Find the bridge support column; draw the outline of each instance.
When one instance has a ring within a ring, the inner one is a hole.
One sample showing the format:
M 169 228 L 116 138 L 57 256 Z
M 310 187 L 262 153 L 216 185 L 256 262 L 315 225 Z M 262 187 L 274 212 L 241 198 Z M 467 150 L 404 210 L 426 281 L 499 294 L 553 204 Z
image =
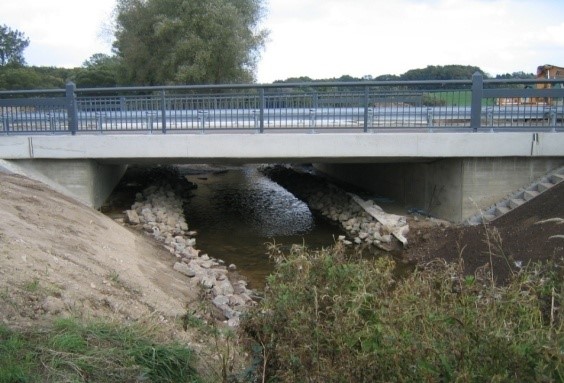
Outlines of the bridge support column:
M 97 209 L 101 207 L 123 175 L 127 167 L 126 165 L 115 165 L 101 164 L 94 160 L 57 160 L 35 159 L 2 161 L 0 165 L 12 172 L 38 180 L 58 191 L 81 202 L 86 205 Z
M 408 208 L 412 207 L 422 209 L 437 217 L 456 222 L 460 222 L 503 199 L 509 194 L 527 186 L 550 171 L 564 165 L 564 158 L 534 158 L 513 157 L 509 158 L 466 158 L 442 159 L 427 163 L 347 164 L 316 164 L 317 168 L 328 175 L 368 190 L 382 196 L 391 198 Z

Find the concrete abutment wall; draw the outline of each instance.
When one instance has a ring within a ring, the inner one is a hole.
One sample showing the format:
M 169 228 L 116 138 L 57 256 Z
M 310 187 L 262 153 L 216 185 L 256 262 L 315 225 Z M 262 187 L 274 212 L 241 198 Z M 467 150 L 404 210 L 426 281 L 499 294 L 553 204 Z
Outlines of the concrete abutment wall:
M 103 164 L 94 160 L 86 159 L 57 160 L 53 159 L 25 159 L 4 161 L 0 165 L 12 172 L 33 178 L 46 184 L 58 191 L 81 202 L 86 205 L 97 209 L 101 207 L 122 177 L 127 167 L 126 165 L 117 165 Z
M 527 186 L 550 171 L 564 165 L 563 157 L 545 158 L 501 157 L 503 158 L 461 158 L 441 159 L 430 162 L 339 164 L 315 164 L 319 170 L 331 176 L 386 197 L 392 198 L 407 208 L 412 207 L 423 209 L 435 216 L 455 222 L 459 222 L 505 198 L 508 194 Z

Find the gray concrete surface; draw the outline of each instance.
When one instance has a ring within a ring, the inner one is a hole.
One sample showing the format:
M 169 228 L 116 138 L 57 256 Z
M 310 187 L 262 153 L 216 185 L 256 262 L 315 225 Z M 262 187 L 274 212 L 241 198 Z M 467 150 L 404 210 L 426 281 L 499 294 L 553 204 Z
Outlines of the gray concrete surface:
M 317 164 L 316 167 L 323 172 L 342 180 L 372 191 L 377 194 L 392 198 L 407 208 L 416 208 L 427 212 L 434 216 L 460 223 L 481 209 L 485 209 L 514 191 L 524 187 L 552 170 L 564 165 L 564 157 L 559 157 L 531 158 L 515 157 L 493 158 L 449 158 L 426 163 L 370 164 Z
M 541 133 L 517 133 L 329 133 L 307 134 L 303 133 L 257 134 L 154 134 L 91 135 L 7 136 L 0 138 L 0 159 L 95 159 L 110 163 L 161 162 L 184 163 L 240 162 L 244 163 L 261 162 L 394 162 L 404 160 L 416 160 L 425 161 L 440 158 L 483 157 L 522 157 L 541 156 L 545 157 L 564 156 L 564 134 L 547 132 Z
M 99 207 L 122 175 L 127 164 L 144 163 L 160 164 L 171 163 L 316 163 L 328 173 L 450 220 L 461 221 L 474 212 L 558 166 L 564 164 L 564 134 L 551 132 L 465 133 L 461 132 L 343 133 L 285 133 L 233 134 L 220 133 L 198 134 L 100 134 L 9 136 L 0 137 L 0 158 L 11 161 L 13 167 L 34 177 L 49 181 L 90 206 Z
M 37 159 L 31 160 L 26 159 L 22 160 L 0 160 L 0 168 L 10 173 L 20 174 L 42 182 L 65 195 L 71 197 L 88 206 L 95 208 L 100 208 L 124 174 L 127 166 L 121 165 L 101 164 L 93 160 L 84 159 L 60 160 Z

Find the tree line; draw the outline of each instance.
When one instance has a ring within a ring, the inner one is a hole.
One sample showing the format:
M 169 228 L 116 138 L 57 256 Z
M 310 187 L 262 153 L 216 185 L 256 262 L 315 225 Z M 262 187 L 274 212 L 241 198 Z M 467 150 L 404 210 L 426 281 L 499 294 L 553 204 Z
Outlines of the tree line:
M 267 31 L 259 28 L 259 23 L 265 12 L 264 0 L 117 0 L 113 52 L 109 55 L 99 53 L 92 56 L 76 69 L 26 66 L 23 53 L 29 42 L 23 32 L 12 29 L 5 25 L 0 27 L 0 89 L 7 90 L 18 89 L 62 87 L 68 81 L 74 81 L 78 87 L 110 87 L 118 85 L 157 85 L 243 83 L 255 81 L 254 75 L 260 51 L 266 42 Z
M 265 13 L 265 0 L 117 0 L 116 10 L 113 51 L 111 55 L 97 53 L 86 60 L 81 67 L 69 68 L 26 66 L 23 52 L 31 43 L 22 31 L 14 30 L 6 25 L 0 26 L 0 90 L 51 88 L 63 88 L 68 81 L 73 81 L 79 88 L 142 85 L 175 85 L 235 83 L 248 83 L 256 81 L 255 71 L 260 52 L 266 41 L 269 32 L 260 28 L 259 23 Z M 410 70 L 401 75 L 387 74 L 374 77 L 370 75 L 359 78 L 347 75 L 330 79 L 314 79 L 307 77 L 290 78 L 275 82 L 355 81 L 372 80 L 388 81 L 399 80 L 433 80 L 468 79 L 477 71 L 486 74 L 479 67 L 464 65 L 444 65 Z M 505 74 L 500 78 L 526 78 L 535 77 L 531 74 L 517 72 Z

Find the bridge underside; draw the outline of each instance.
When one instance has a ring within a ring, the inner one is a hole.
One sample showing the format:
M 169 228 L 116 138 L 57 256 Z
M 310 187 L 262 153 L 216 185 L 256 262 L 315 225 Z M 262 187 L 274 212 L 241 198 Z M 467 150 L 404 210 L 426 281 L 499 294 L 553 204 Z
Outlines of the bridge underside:
M 101 207 L 113 190 L 125 172 L 127 166 L 120 164 L 103 164 L 95 160 L 81 159 L 66 160 L 36 159 L 27 160 L 0 160 L 0 171 L 3 167 L 10 172 L 23 175 L 44 183 L 59 192 L 73 198 L 86 205 L 97 209 Z
M 461 158 L 442 159 L 426 163 L 362 164 L 316 164 L 319 170 L 334 177 L 392 199 L 408 208 L 417 208 L 429 213 L 433 216 L 456 222 L 460 222 L 504 199 L 509 194 L 527 186 L 542 176 L 564 165 L 564 157 L 546 158 L 532 158 L 510 157 L 508 158 Z
M 550 132 L 486 133 L 408 133 L 404 133 L 224 134 L 219 133 L 182 135 L 144 134 L 98 135 L 5 136 L 0 141 L 0 158 L 5 158 L 4 167 L 42 181 L 90 206 L 97 208 L 101 206 L 123 174 L 128 164 L 223 163 L 314 163 L 325 172 L 411 206 L 426 210 L 436 216 L 454 221 L 461 221 L 478 210 L 488 206 L 546 173 L 564 164 L 564 134 Z

